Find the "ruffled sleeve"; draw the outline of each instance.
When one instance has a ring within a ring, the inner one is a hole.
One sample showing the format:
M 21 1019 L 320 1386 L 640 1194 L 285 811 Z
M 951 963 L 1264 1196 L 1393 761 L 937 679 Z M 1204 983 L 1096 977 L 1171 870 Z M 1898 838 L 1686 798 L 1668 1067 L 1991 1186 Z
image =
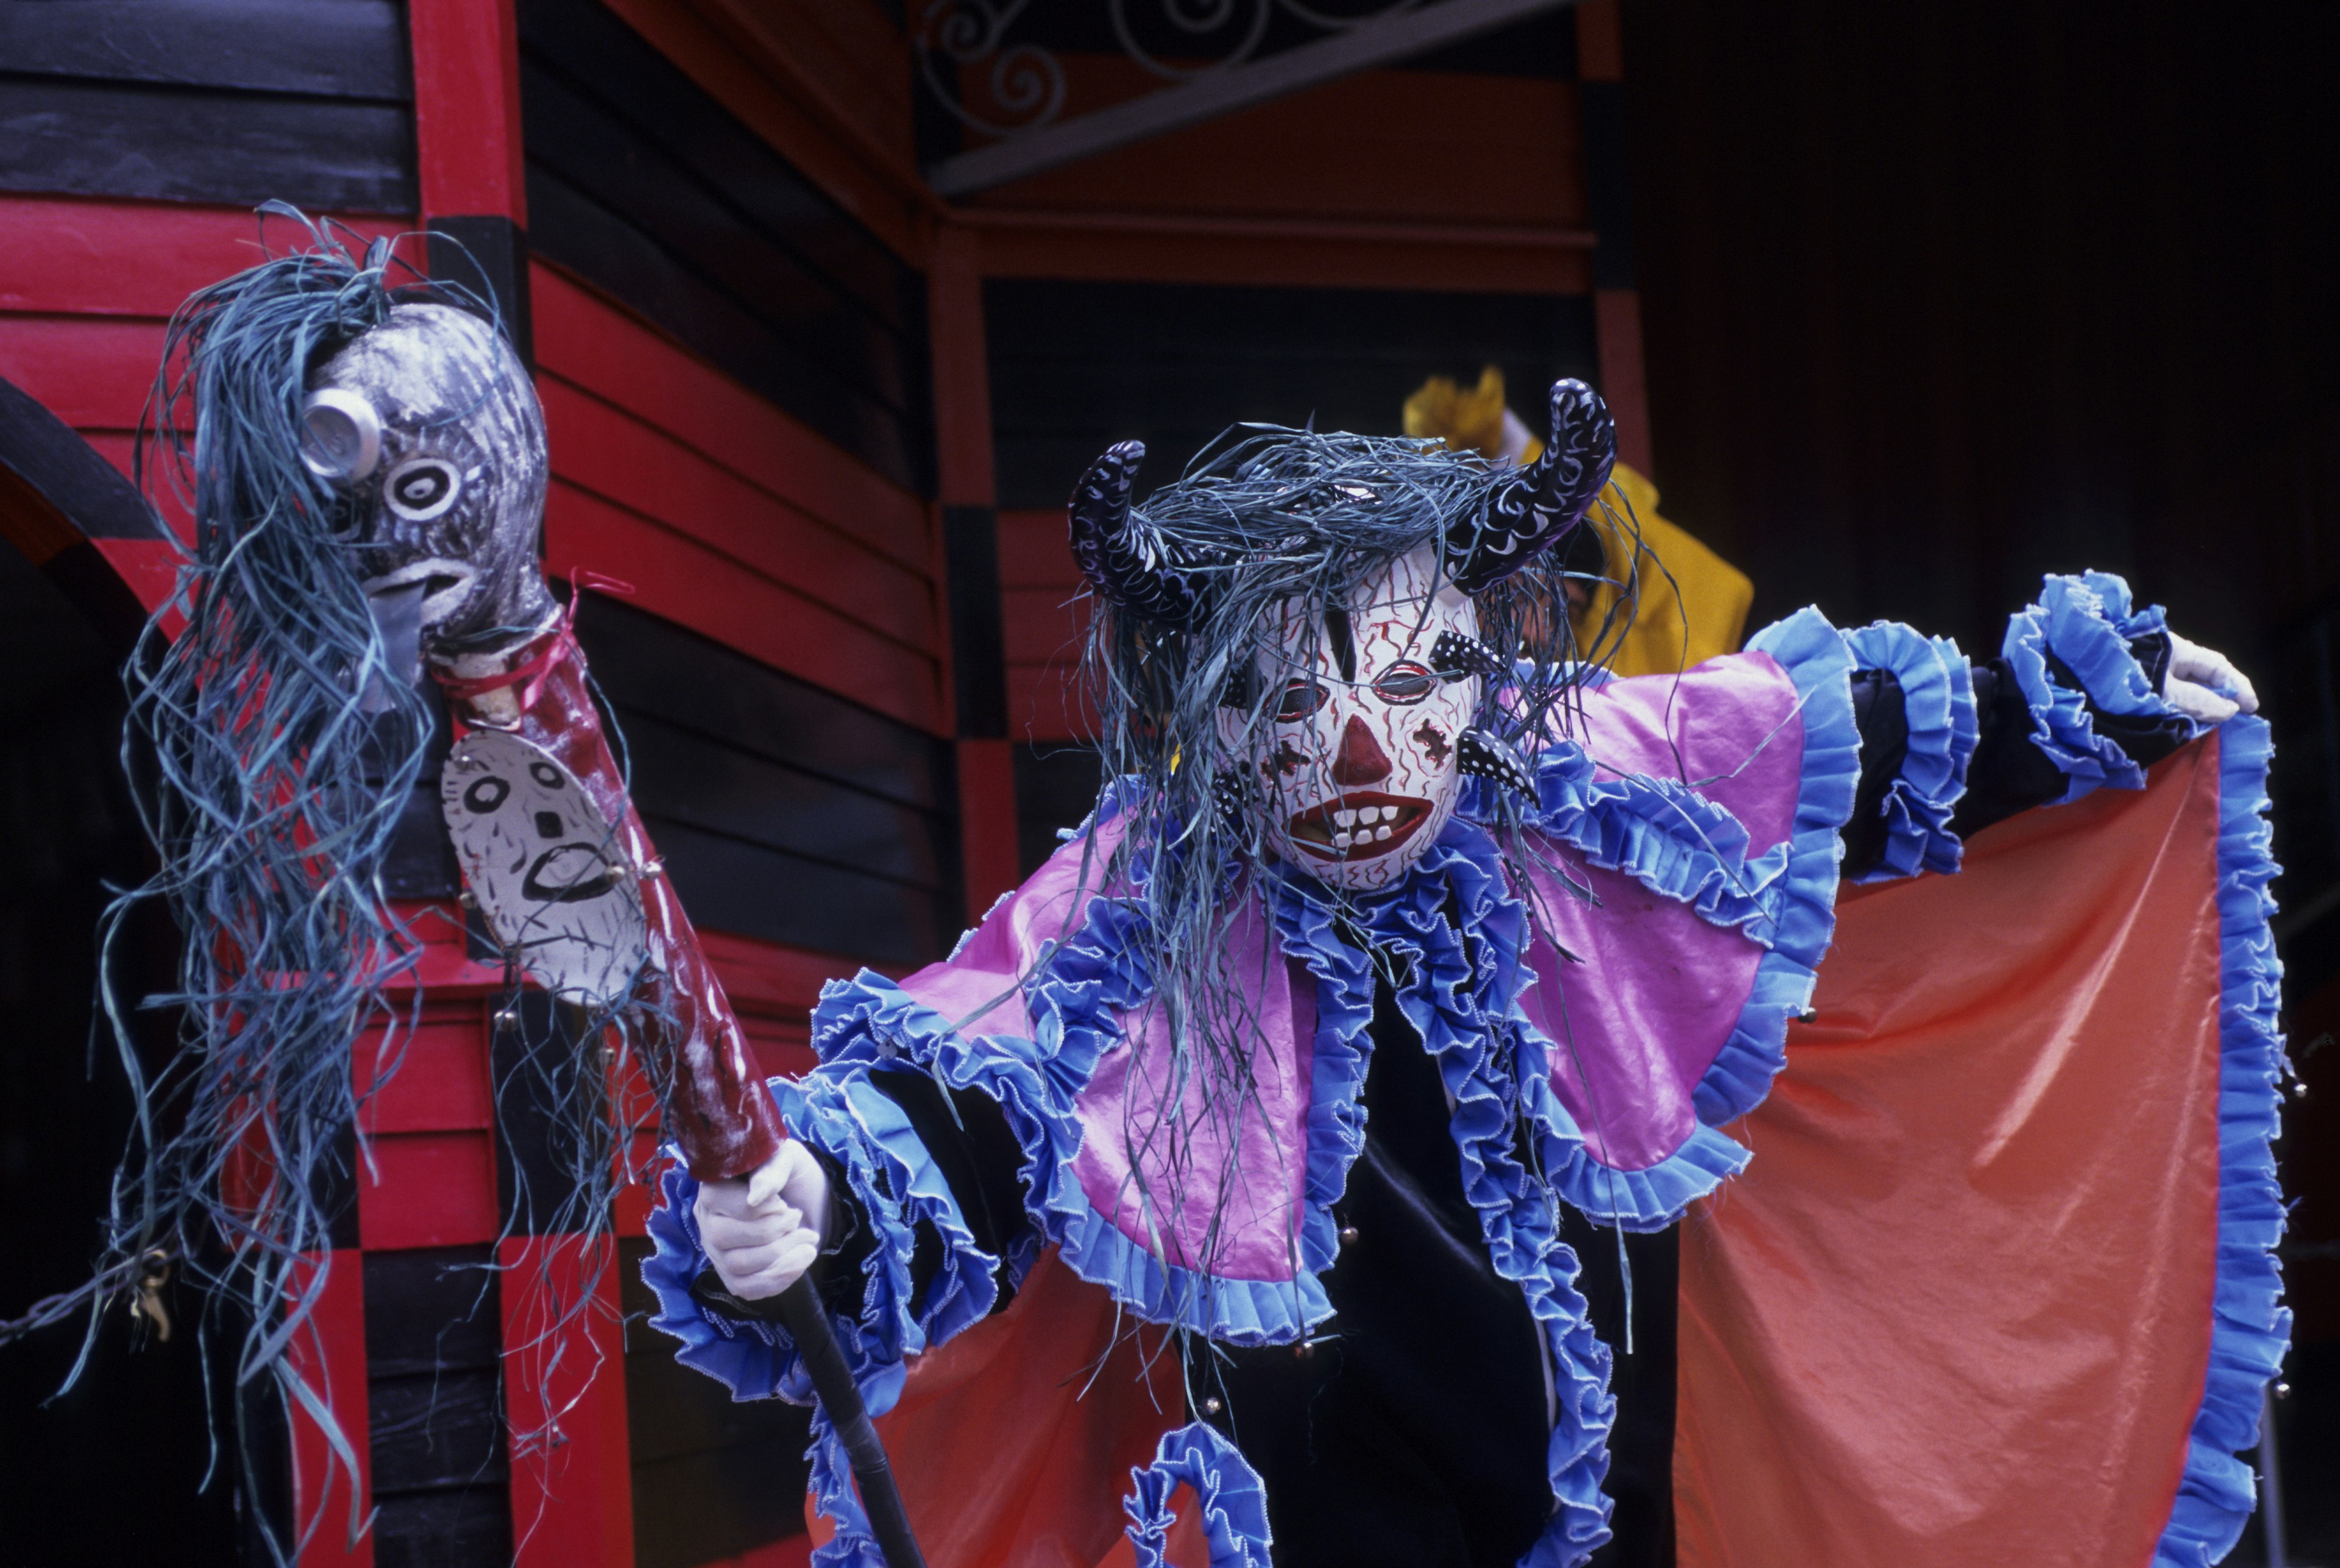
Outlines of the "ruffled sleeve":
M 2166 634 L 2164 613 L 2158 605 L 2132 611 L 2130 591 L 2123 579 L 2107 572 L 2048 576 L 2039 600 L 2011 618 L 2001 647 L 2006 670 L 2019 690 L 2028 714 L 2031 746 L 2065 777 L 2064 791 L 2048 803 L 2067 803 L 2100 788 L 2143 789 L 2144 765 L 2122 737 L 2143 730 L 2168 732 L 2177 741 L 2193 738 L 2198 729 L 2164 700 L 2136 647 Z
M 1857 670 L 1888 674 L 1898 690 L 1906 736 L 1900 756 L 1871 789 L 1865 766 L 1861 803 L 1877 812 L 1883 833 L 1875 863 L 1852 877 L 1864 883 L 1915 875 L 1923 870 L 1955 873 L 1961 861 L 1961 843 L 1950 826 L 1955 807 L 1962 796 L 1979 733 L 1970 666 L 1953 640 L 1927 637 L 1903 624 L 1881 621 L 1844 634 Z

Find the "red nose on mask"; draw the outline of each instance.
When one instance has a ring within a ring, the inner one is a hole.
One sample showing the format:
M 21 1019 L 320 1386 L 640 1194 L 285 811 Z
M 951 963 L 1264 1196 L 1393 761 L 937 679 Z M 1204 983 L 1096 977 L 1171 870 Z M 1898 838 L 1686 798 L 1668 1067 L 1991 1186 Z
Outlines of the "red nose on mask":
M 1390 776 L 1393 766 L 1359 715 L 1353 714 L 1348 719 L 1330 776 L 1336 785 L 1346 787 L 1373 784 Z

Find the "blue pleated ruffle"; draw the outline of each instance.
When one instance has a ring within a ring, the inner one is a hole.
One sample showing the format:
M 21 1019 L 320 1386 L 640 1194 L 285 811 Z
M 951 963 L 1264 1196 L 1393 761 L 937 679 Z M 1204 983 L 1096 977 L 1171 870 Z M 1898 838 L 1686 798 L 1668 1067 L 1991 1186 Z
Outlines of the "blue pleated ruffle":
M 2010 618 L 2001 650 L 2029 709 L 2034 744 L 2067 777 L 2067 789 L 2054 803 L 2070 802 L 2102 786 L 2140 789 L 2145 782 L 2143 771 L 2113 739 L 2096 734 L 2088 705 L 2111 715 L 2161 717 L 2176 713 L 2152 685 L 2127 646 L 2131 640 L 2167 630 L 2160 606 L 2132 612 L 2129 587 L 2117 575 L 2092 571 L 2076 575 L 2048 575 L 2038 601 Z
M 1615 1404 L 1608 1388 L 1611 1353 L 1591 1328 L 1585 1302 L 1575 1287 L 1578 1260 L 1562 1238 L 1551 1186 L 1529 1171 L 1515 1143 L 1522 1108 L 1552 1113 L 1539 1131 L 1554 1160 L 1583 1156 L 1581 1137 L 1551 1093 L 1542 1041 L 1518 1004 L 1528 927 L 1525 908 L 1507 893 L 1496 845 L 1482 829 L 1452 822 L 1401 889 L 1353 904 L 1350 914 L 1369 931 L 1373 950 L 1400 974 L 1394 999 L 1439 1069 L 1453 1105 L 1450 1123 L 1466 1198 L 1477 1215 L 1493 1268 L 1519 1285 L 1551 1351 L 1556 1399 L 1546 1464 L 1556 1504 L 1551 1523 L 1527 1563 L 1555 1567 L 1581 1563 L 1608 1536 L 1609 1500 L 1601 1493 Z M 1373 1005 L 1373 973 L 1334 928 L 1331 908 L 1306 881 L 1288 880 L 1278 888 L 1273 908 L 1286 953 L 1298 958 L 1317 979 L 1319 1063 L 1329 1043 L 1346 1049 L 1361 1090 Z M 1332 1243 L 1330 1209 L 1363 1143 L 1363 1116 L 1337 1128 L 1337 1152 L 1322 1164 L 1312 1127 L 1310 1234 Z M 1459 916 L 1461 930 L 1444 913 L 1451 903 Z M 1328 1026 L 1346 1037 L 1328 1042 Z
M 1711 1128 L 1733 1120 L 1759 1106 L 1784 1063 L 1788 1021 L 1809 1007 L 1818 964 L 1832 937 L 1841 829 L 1851 817 L 1859 775 L 1859 739 L 1849 684 L 1854 658 L 1843 636 L 1815 609 L 1807 608 L 1760 632 L 1747 646 L 1773 659 L 1787 673 L 1797 693 L 1803 728 L 1802 765 L 1791 833 L 1780 853 L 1784 862 L 1769 942 L 1738 1023 L 1694 1090 L 1693 1102 L 1700 1121 Z
M 1858 669 L 1889 670 L 1900 686 L 1908 730 L 1907 757 L 1896 779 L 1888 786 L 1881 808 L 1886 820 L 1886 841 L 1880 862 L 1856 879 L 1866 883 L 1915 875 L 1921 870 L 1954 873 L 1961 863 L 1962 845 L 1949 826 L 1979 736 L 1968 662 L 1951 639 L 1929 639 L 1904 624 L 1881 621 L 1844 633 Z
M 1135 1550 L 1135 1568 L 1165 1568 L 1166 1533 L 1178 1516 L 1170 1505 L 1173 1491 L 1182 1483 L 1190 1489 L 1200 1510 L 1211 1568 L 1269 1568 L 1271 1538 L 1264 1484 L 1238 1450 L 1213 1427 L 1196 1422 L 1165 1434 L 1151 1464 L 1132 1469 L 1133 1490 L 1123 1504 L 1130 1522 L 1125 1533 Z
M 2208 1568 L 2233 1549 L 2256 1503 L 2256 1475 L 2236 1454 L 2256 1444 L 2266 1385 L 2277 1372 L 2289 1341 L 2291 1313 L 2281 1305 L 2281 1275 L 2276 1253 L 2285 1215 L 2272 1148 L 2278 1129 L 2284 1052 L 2279 1020 L 2281 967 L 2268 924 L 2275 906 L 2266 888 L 2279 869 L 2272 857 L 2265 782 L 2273 747 L 2265 720 L 2237 716 L 2220 726 L 2220 815 L 2217 856 L 2221 957 L 2218 1233 L 2212 1339 L 2204 1397 L 2192 1428 L 2186 1465 L 2153 1561 L 2177 1568 Z

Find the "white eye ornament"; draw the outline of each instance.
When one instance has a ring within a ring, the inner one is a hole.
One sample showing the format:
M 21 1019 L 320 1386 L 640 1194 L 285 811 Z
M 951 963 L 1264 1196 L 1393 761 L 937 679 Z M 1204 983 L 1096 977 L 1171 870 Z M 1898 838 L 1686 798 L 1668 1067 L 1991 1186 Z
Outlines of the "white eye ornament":
M 437 458 L 417 457 L 399 465 L 386 477 L 383 491 L 385 503 L 396 516 L 411 522 L 429 521 L 445 513 L 453 504 L 461 488 L 461 476 L 452 464 Z
M 362 394 L 341 388 L 325 388 L 310 394 L 304 405 L 299 451 L 305 465 L 317 476 L 337 485 L 349 486 L 369 477 L 380 461 L 382 428 L 379 415 L 371 402 Z

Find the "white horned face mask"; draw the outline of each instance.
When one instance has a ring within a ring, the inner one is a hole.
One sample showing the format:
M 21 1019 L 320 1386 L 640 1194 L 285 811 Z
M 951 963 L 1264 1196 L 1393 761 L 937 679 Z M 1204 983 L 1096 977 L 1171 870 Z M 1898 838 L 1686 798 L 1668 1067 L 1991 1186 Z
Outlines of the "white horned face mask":
M 1383 889 L 1401 881 L 1437 839 L 1453 814 L 1460 789 L 1462 739 L 1481 698 L 1482 674 L 1453 657 L 1458 644 L 1479 648 L 1477 617 L 1469 598 L 1438 578 L 1435 551 L 1426 547 L 1397 561 L 1351 603 L 1313 626 L 1295 607 L 1257 663 L 1266 690 L 1256 722 L 1244 710 L 1222 710 L 1222 743 L 1259 787 L 1245 792 L 1264 841 L 1278 856 L 1328 885 L 1358 891 Z
M 1423 522 L 1426 539 L 1341 606 L 1326 610 L 1290 601 L 1279 621 L 1274 611 L 1251 670 L 1219 699 L 1213 805 L 1225 818 L 1248 820 L 1266 851 L 1335 888 L 1365 892 L 1396 886 L 1419 862 L 1453 818 L 1463 772 L 1485 775 L 1515 790 L 1532 788 L 1529 769 L 1497 735 L 1470 728 L 1489 678 L 1509 679 L 1512 654 L 1482 642 L 1472 598 L 1514 574 L 1575 528 L 1607 481 L 1614 454 L 1614 424 L 1597 393 L 1578 381 L 1553 384 L 1549 443 L 1537 461 Z M 1175 665 L 1186 636 L 1209 624 L 1227 589 L 1279 528 L 1294 529 L 1278 552 L 1344 547 L 1320 520 L 1350 501 L 1378 502 L 1373 481 L 1322 481 L 1341 493 L 1313 493 L 1304 460 L 1264 501 L 1254 495 L 1255 528 L 1232 529 L 1224 483 L 1242 481 L 1277 451 L 1272 434 L 1232 449 L 1225 471 L 1207 467 L 1159 491 L 1149 508 L 1172 526 L 1163 527 L 1130 500 L 1145 446 L 1127 441 L 1107 450 L 1084 474 L 1066 507 L 1070 546 L 1086 580 L 1115 614 L 1150 629 L 1125 685 L 1131 690 L 1149 680 L 1143 659 L 1162 651 L 1170 686 L 1200 672 Z M 1215 654 L 1208 679 L 1220 683 L 1225 667 Z

